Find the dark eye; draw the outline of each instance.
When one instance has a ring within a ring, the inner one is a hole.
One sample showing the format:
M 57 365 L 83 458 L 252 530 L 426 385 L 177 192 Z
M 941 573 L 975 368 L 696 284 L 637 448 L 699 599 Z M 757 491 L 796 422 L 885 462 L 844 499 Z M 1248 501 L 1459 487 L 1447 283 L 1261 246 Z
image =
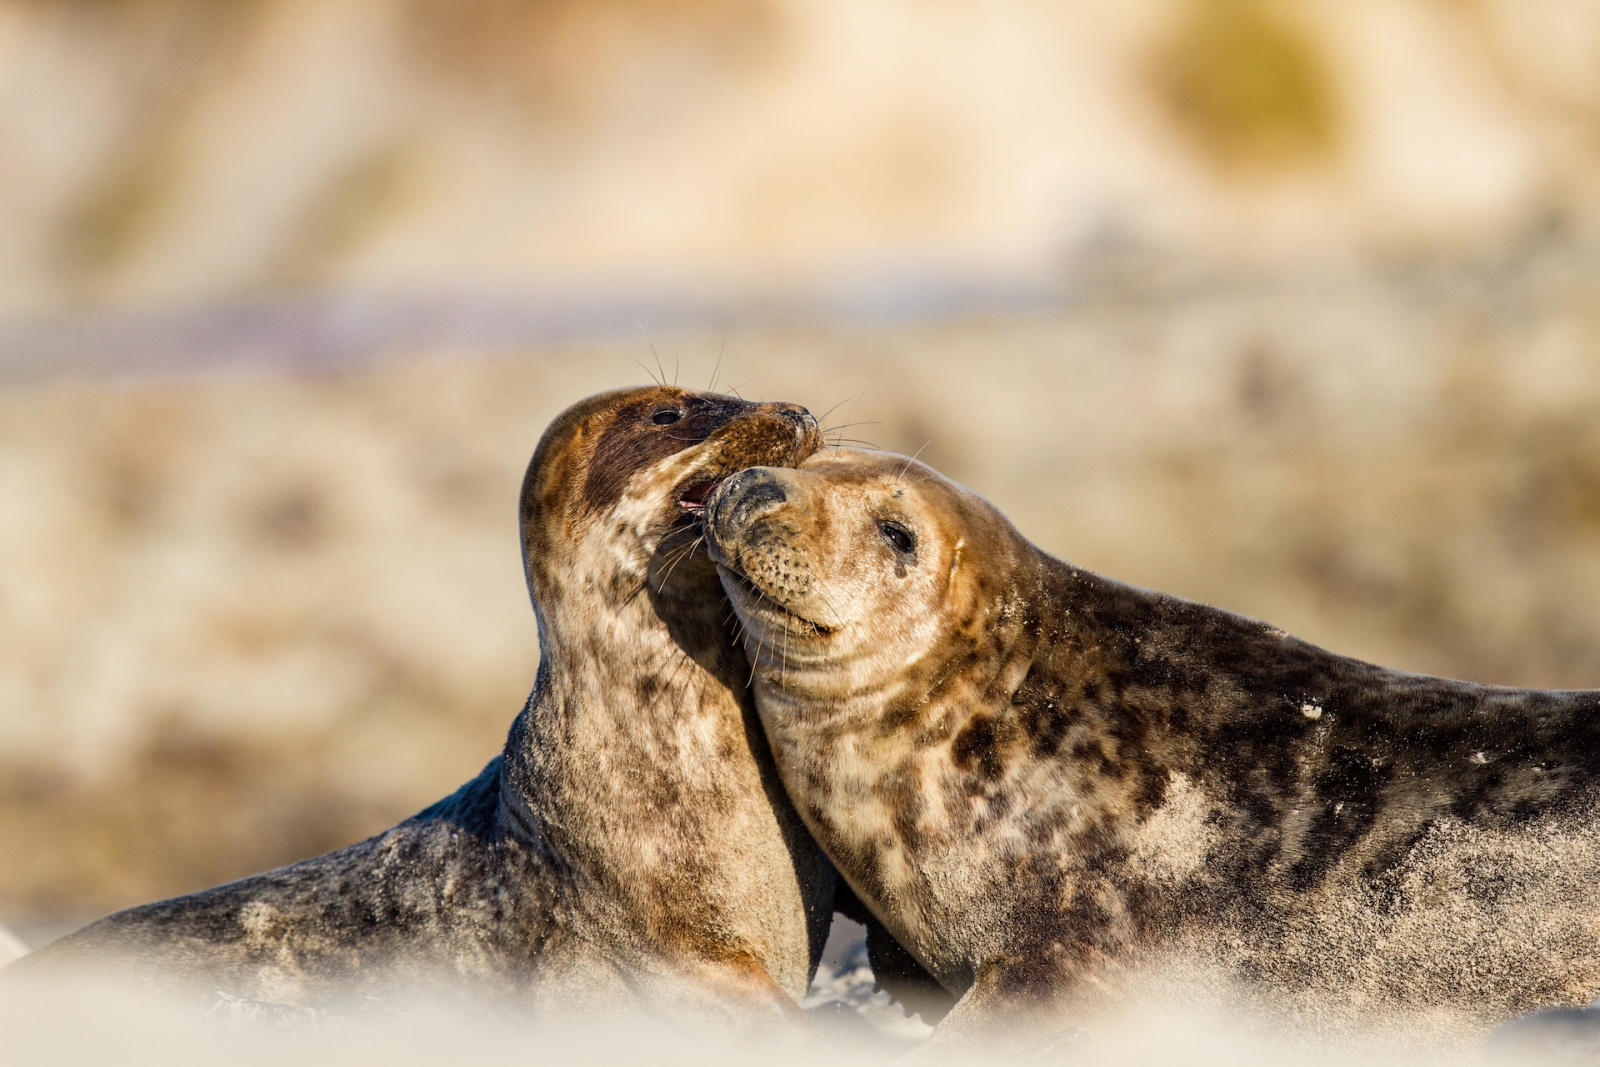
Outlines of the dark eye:
M 898 553 L 909 554 L 915 549 L 915 538 L 911 531 L 899 523 L 890 521 L 879 523 L 880 532 L 885 539 Z
M 681 413 L 674 409 L 663 409 L 653 414 L 650 420 L 653 424 L 660 425 L 668 425 L 679 421 L 681 417 Z

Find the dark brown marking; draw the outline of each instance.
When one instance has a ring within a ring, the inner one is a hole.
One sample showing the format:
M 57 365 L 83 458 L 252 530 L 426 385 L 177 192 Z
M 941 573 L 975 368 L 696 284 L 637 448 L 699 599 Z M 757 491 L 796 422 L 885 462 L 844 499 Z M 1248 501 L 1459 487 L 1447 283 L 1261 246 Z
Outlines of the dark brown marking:
M 675 397 L 663 390 L 663 395 L 642 398 L 618 407 L 596 441 L 584 483 L 583 498 L 591 512 L 606 512 L 616 503 L 635 474 L 684 449 L 701 443 L 737 416 L 749 410 L 753 405 L 731 398 L 684 393 Z M 675 422 L 659 426 L 650 420 L 658 410 L 678 409 L 682 416 Z

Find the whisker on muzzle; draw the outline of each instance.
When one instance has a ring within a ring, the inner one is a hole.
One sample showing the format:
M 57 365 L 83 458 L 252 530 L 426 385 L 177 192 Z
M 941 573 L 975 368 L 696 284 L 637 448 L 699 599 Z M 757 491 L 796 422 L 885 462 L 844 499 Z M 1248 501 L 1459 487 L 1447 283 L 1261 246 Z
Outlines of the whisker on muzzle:
M 660 586 L 664 589 L 672 574 L 682 561 L 692 555 L 695 550 L 705 542 L 705 536 L 702 534 L 680 549 L 675 550 L 675 556 L 669 561 L 667 569 L 660 580 Z

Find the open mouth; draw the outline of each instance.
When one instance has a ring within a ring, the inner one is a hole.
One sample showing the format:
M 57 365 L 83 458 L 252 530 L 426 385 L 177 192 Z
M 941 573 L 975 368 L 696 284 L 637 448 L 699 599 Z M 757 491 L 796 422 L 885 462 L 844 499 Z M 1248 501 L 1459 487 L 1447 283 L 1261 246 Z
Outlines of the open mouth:
M 721 572 L 732 577 L 737 585 L 747 592 L 756 603 L 758 607 L 765 606 L 774 613 L 784 616 L 809 635 L 823 637 L 833 634 L 832 628 L 821 625 L 784 607 L 764 591 L 742 572 L 723 566 L 718 566 Z
M 707 503 L 723 479 L 719 478 L 695 482 L 681 491 L 678 497 L 678 506 L 691 515 L 699 516 L 704 513 Z

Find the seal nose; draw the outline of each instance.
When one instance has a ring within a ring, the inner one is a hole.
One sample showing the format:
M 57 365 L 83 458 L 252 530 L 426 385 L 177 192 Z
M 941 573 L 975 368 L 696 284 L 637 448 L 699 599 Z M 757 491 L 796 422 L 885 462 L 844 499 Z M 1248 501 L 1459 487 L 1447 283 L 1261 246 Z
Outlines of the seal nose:
M 796 426 L 804 441 L 815 443 L 820 437 L 820 430 L 815 416 L 803 406 L 784 402 L 772 402 L 770 406 L 775 412 Z
M 804 426 L 815 424 L 815 417 L 803 406 L 779 402 L 775 405 L 780 415 Z
M 735 539 L 757 519 L 777 509 L 789 500 L 777 472 L 761 468 L 753 468 L 740 472 L 726 480 L 719 488 L 709 510 L 710 523 L 717 539 L 722 542 Z

